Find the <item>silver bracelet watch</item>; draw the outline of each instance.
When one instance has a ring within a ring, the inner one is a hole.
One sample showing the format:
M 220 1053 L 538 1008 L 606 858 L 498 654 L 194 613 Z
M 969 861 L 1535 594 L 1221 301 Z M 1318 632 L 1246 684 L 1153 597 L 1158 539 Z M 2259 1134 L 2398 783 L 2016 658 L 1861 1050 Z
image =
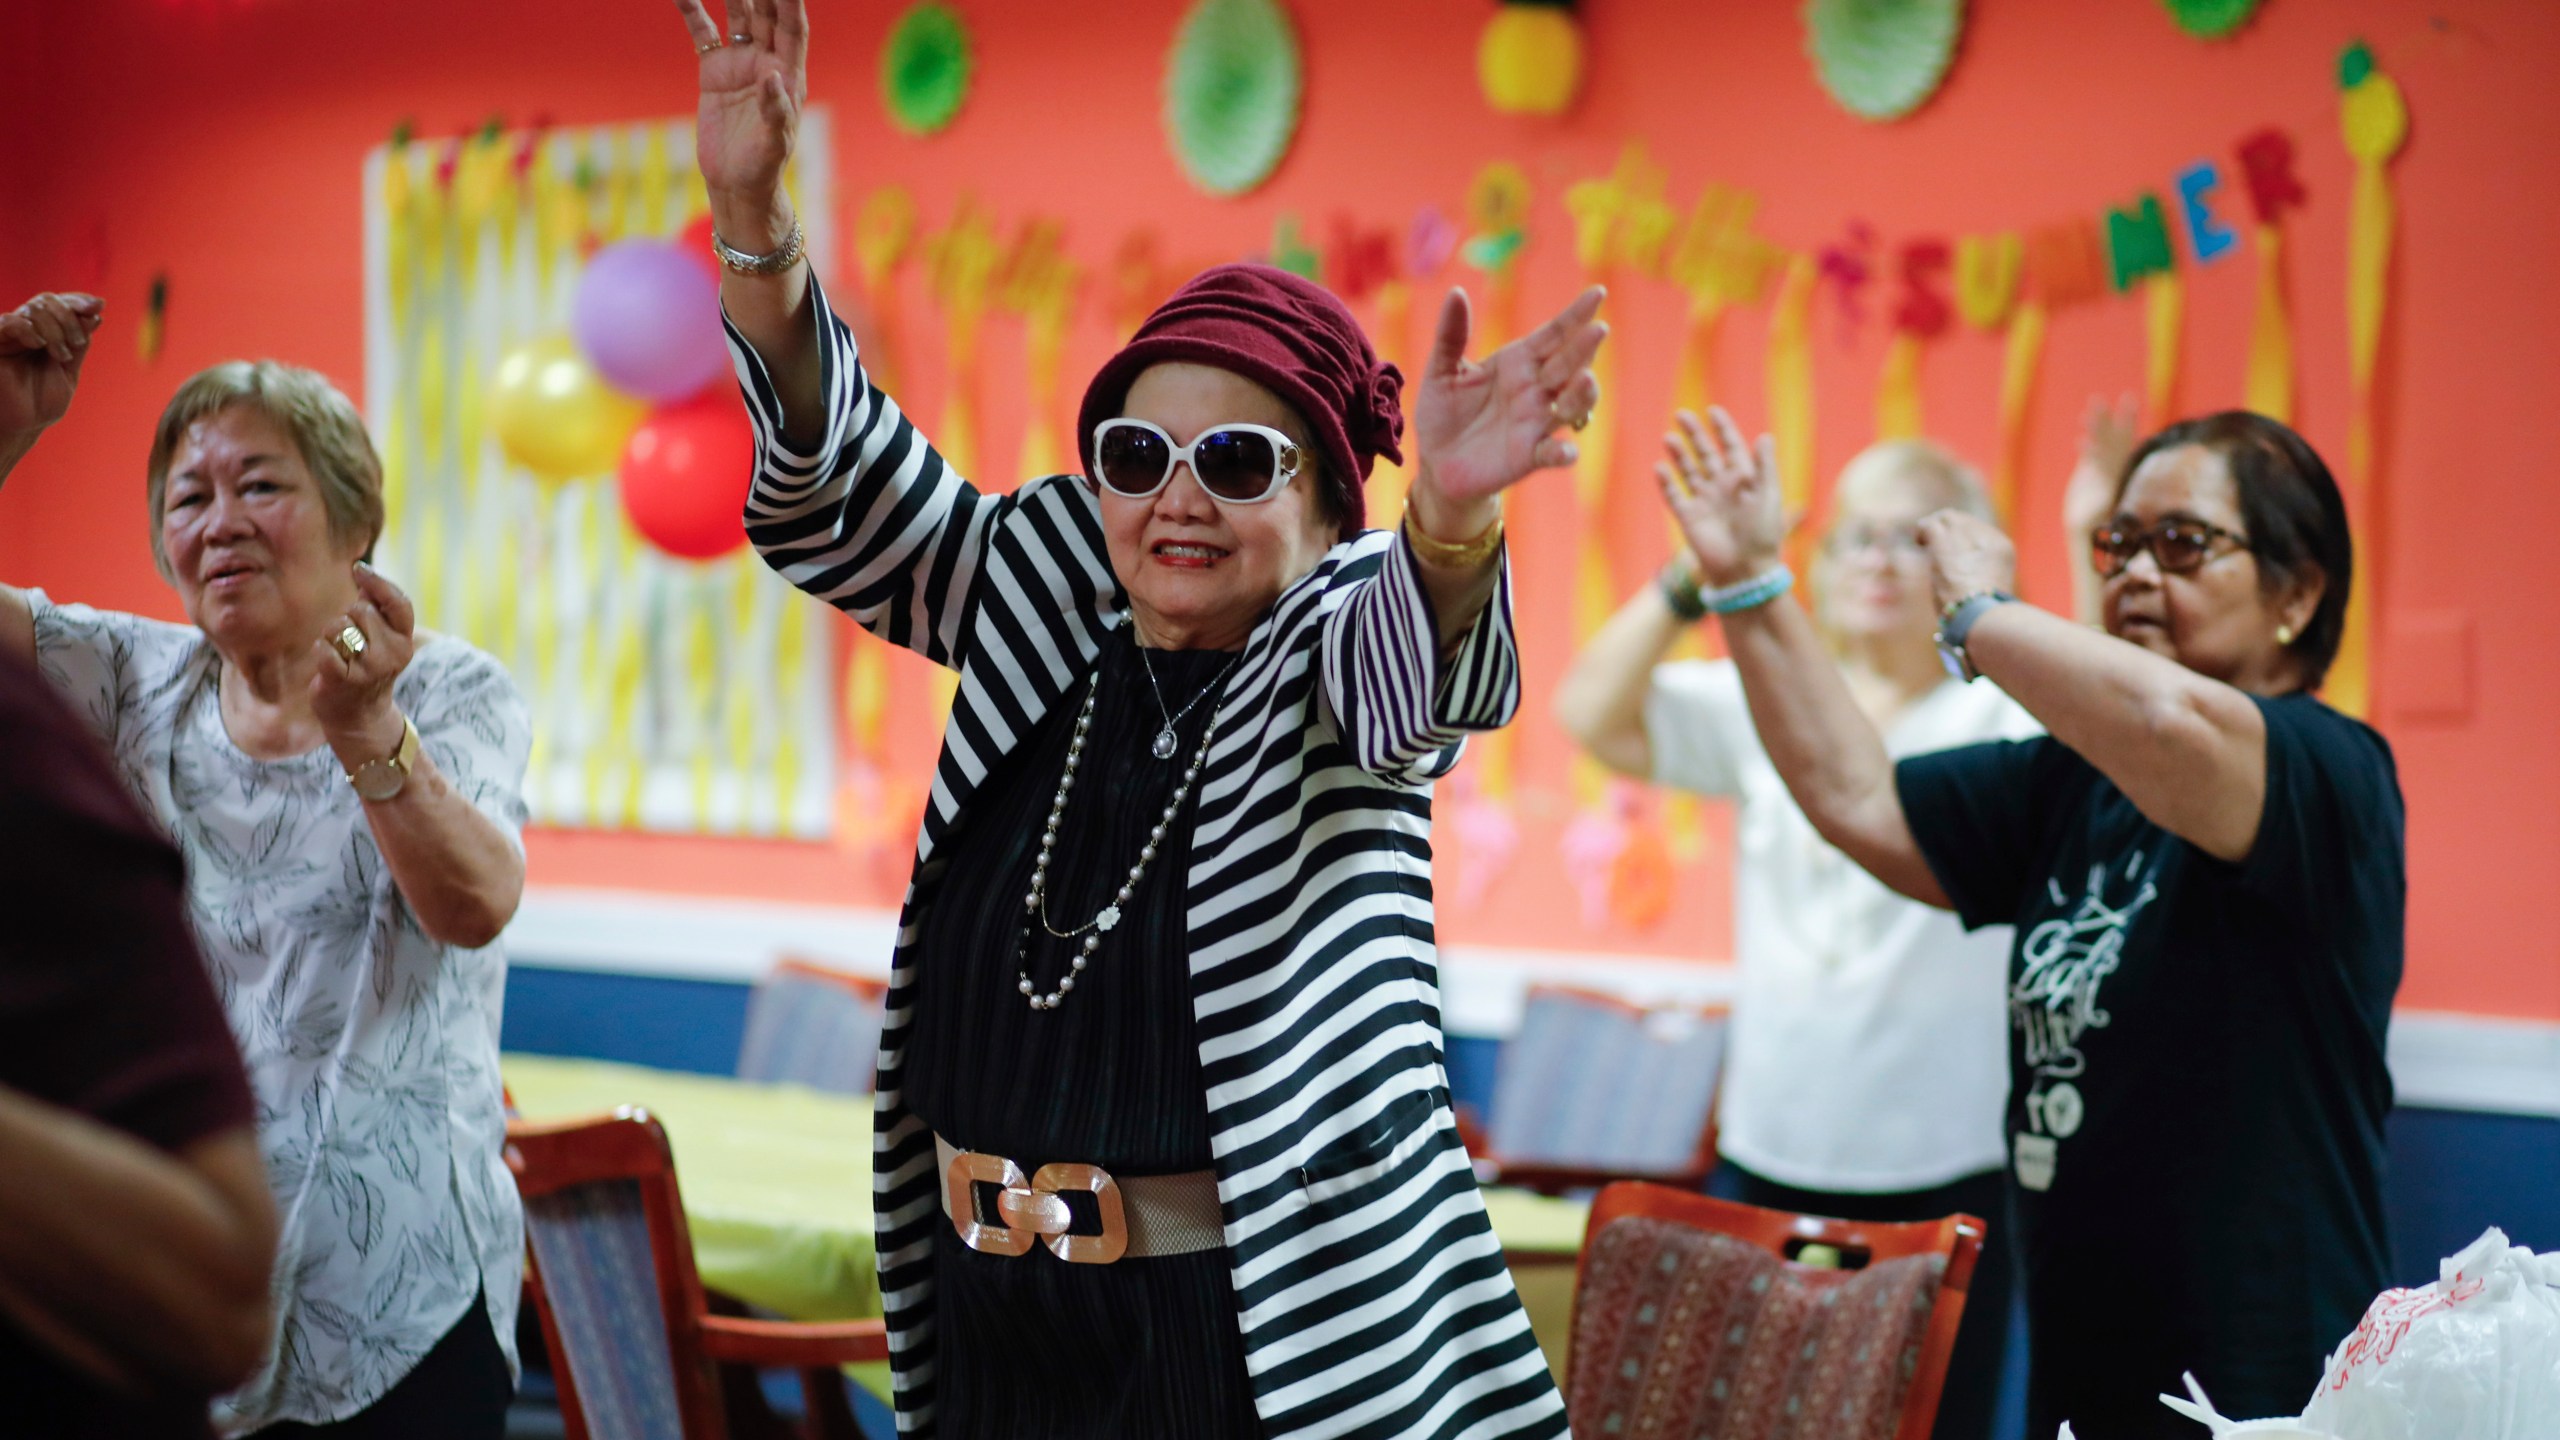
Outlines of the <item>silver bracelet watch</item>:
M 2016 597 L 2002 590 L 1979 591 L 1958 599 L 1943 610 L 1934 640 L 1943 662 L 1951 675 L 1967 683 L 1980 677 L 1970 660 L 1967 643 L 1971 629 L 1983 614 L 2000 605 L 2015 602 Z

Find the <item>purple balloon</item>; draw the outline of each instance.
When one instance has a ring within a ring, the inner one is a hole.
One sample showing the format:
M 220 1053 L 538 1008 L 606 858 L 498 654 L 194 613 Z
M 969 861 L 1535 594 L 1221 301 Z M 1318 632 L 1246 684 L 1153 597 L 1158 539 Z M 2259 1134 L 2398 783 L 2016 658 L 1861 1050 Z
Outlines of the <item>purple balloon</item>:
M 729 367 L 721 323 L 717 283 L 704 266 L 674 244 L 655 239 L 631 239 L 604 248 L 591 259 L 573 299 L 570 330 L 581 352 L 609 384 L 631 395 L 660 403 L 696 394 Z

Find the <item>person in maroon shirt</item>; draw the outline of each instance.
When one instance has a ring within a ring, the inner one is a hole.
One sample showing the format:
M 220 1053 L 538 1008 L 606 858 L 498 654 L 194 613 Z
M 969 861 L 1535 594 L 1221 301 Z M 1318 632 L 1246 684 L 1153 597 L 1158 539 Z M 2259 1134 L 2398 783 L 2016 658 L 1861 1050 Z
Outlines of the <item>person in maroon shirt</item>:
M 89 731 L 26 663 L 0 655 L 0 1404 L 11 1437 L 209 1436 L 208 1401 L 246 1379 L 263 1360 L 272 1322 L 268 1288 L 278 1225 L 256 1145 L 252 1099 L 241 1062 L 184 919 L 181 859 L 127 795 Z

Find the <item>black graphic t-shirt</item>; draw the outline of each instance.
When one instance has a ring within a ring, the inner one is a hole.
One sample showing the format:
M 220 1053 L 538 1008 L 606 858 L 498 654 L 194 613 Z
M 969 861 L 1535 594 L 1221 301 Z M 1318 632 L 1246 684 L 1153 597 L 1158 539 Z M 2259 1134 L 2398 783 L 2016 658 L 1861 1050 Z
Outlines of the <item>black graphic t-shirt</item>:
M 1972 746 L 1900 762 L 1901 803 L 1929 865 L 1967 926 L 2012 924 L 2009 1140 L 2028 1270 L 2033 1362 L 2030 1435 L 2051 1436 L 2066 1418 L 2082 1440 L 2183 1435 L 2194 1429 L 2155 1400 L 2191 1369 L 2225 1415 L 2296 1415 L 2309 1399 L 2326 1356 L 2386 1282 L 2383 1122 L 2392 1100 L 2384 1037 L 2403 956 L 2403 808 L 2390 751 L 2378 733 L 2306 696 L 2258 701 L 2267 729 L 2267 792 L 2259 834 L 2246 861 L 2224 863 L 2156 826 L 2087 761 L 2050 737 Z

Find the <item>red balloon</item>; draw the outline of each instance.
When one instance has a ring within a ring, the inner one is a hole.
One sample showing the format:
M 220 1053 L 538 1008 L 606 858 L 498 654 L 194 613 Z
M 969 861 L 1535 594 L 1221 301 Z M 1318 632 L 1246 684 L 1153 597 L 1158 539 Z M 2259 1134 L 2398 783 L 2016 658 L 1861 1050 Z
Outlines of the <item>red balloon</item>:
M 622 504 L 635 530 L 668 555 L 690 560 L 713 560 L 744 545 L 743 511 L 755 461 L 752 430 L 739 395 L 725 388 L 657 409 L 639 424 L 626 443 L 619 472 Z

